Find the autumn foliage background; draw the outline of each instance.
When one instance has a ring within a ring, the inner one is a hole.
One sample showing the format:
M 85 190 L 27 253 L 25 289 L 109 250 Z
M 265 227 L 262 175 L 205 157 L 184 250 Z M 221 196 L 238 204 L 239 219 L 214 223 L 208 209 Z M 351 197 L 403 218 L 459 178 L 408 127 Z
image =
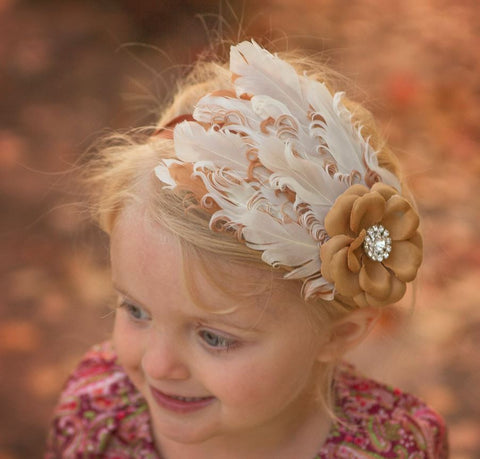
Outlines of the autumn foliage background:
M 203 0 L 36 1 L 0 0 L 0 200 L 1 216 L 0 265 L 0 459 L 41 457 L 50 414 L 66 376 L 89 345 L 108 337 L 112 321 L 107 239 L 89 221 L 85 202 L 73 182 L 89 147 L 109 130 L 125 130 L 154 122 L 157 110 L 173 86 L 175 75 L 181 75 L 217 34 L 234 38 L 241 21 L 247 34 L 281 49 L 301 47 L 316 53 L 347 78 L 348 94 L 369 106 L 403 164 L 424 219 L 425 264 L 421 274 L 414 309 L 408 304 L 385 316 L 377 330 L 351 358 L 368 373 L 420 396 L 444 415 L 449 423 L 452 459 L 480 458 L 480 192 L 480 3 L 475 0 L 279 0 L 218 2 Z

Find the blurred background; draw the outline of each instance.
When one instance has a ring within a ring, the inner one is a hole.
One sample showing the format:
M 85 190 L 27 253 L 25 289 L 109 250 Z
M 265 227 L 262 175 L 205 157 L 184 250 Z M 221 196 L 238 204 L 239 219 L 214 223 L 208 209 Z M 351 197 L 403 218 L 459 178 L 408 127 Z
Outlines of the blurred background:
M 408 304 L 388 315 L 363 347 L 350 356 L 366 373 L 419 395 L 447 418 L 453 459 L 480 458 L 480 357 L 480 130 L 480 3 L 476 0 L 276 0 L 223 2 L 203 0 L 30 0 L 0 0 L 0 459 L 41 457 L 51 411 L 64 381 L 80 356 L 95 342 L 108 338 L 112 321 L 107 239 L 88 221 L 88 212 L 72 181 L 85 153 L 94 142 L 111 130 L 125 130 L 151 123 L 177 77 L 188 70 L 188 65 L 219 35 L 235 39 L 239 30 L 267 45 L 272 41 L 278 49 L 305 49 L 320 56 L 334 69 L 347 77 L 348 93 L 373 111 L 381 128 L 400 157 L 424 218 L 426 262 L 417 289 L 415 308 Z

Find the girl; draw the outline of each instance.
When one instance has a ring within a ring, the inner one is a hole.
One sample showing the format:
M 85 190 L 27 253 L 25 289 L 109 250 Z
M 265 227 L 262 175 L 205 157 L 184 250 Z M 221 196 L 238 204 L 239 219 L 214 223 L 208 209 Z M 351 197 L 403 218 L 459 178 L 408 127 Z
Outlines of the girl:
M 290 62 L 272 54 L 251 41 L 231 47 L 229 69 L 215 62 L 199 64 L 161 117 L 157 131 L 146 141 L 111 147 L 88 169 L 98 222 L 110 236 L 113 283 L 119 297 L 112 342 L 94 347 L 84 358 L 68 381 L 55 412 L 46 457 L 78 457 L 194 459 L 211 458 L 447 458 L 445 424 L 435 412 L 412 396 L 365 378 L 339 359 L 366 336 L 383 309 L 404 296 L 407 284 L 414 280 L 422 260 L 422 243 L 417 212 L 400 175 L 396 159 L 379 137 L 367 112 L 328 86 L 322 69 L 299 60 Z

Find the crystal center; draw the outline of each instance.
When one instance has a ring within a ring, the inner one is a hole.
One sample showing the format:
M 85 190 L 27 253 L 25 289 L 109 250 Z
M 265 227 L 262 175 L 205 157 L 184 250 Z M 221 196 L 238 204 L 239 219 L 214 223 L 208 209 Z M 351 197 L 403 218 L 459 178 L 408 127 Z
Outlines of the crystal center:
M 391 239 L 388 230 L 381 225 L 375 225 L 368 228 L 366 236 L 363 244 L 365 252 L 370 259 L 380 262 L 389 257 L 391 250 Z

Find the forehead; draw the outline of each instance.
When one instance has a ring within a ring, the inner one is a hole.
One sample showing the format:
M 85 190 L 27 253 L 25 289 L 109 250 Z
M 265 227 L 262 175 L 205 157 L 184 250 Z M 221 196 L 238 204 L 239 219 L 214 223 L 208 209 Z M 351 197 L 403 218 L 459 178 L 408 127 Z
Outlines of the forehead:
M 145 209 L 140 206 L 132 205 L 125 209 L 120 216 L 112 233 L 111 246 L 112 273 L 114 283 L 133 295 L 139 300 L 157 298 L 160 294 L 164 300 L 180 293 L 193 303 L 205 310 L 219 314 L 224 314 L 249 307 L 253 307 L 270 316 L 278 318 L 283 304 L 300 300 L 298 296 L 290 291 L 289 281 L 280 280 L 270 272 L 251 266 L 232 262 L 227 257 L 215 256 L 201 251 L 197 254 L 188 250 L 186 258 L 178 238 L 159 224 L 152 221 Z

